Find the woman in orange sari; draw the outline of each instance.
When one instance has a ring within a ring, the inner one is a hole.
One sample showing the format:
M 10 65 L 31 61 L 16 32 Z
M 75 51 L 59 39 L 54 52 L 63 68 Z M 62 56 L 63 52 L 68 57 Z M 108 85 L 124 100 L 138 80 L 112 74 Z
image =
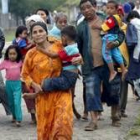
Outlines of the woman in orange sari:
M 40 47 L 47 49 L 51 49 L 53 51 L 59 51 L 62 47 L 62 45 L 58 42 L 53 44 L 53 45 L 48 42 L 46 38 L 47 38 L 47 29 L 45 24 L 37 22 L 32 25 L 31 30 L 31 34 L 32 38 L 35 42 L 37 47 L 30 50 L 26 55 L 22 71 L 22 77 L 28 87 L 32 87 L 36 93 L 39 93 L 36 99 L 36 106 L 37 128 L 38 140 L 71 140 L 72 138 L 73 113 L 72 108 L 72 94 L 68 91 L 57 91 L 45 93 L 42 93 L 41 84 L 42 80 L 46 78 L 54 77 L 58 77 L 60 74 L 62 66 L 61 65 L 61 61 L 58 59 L 52 59 L 38 50 L 39 46 Z

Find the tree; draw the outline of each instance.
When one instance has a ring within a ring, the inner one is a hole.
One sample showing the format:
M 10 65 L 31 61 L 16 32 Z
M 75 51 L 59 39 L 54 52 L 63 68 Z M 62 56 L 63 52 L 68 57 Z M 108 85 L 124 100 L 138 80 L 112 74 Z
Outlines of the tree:
M 17 19 L 20 18 L 21 18 L 24 24 L 25 24 L 25 17 L 29 15 L 35 11 L 36 9 L 41 8 L 45 8 L 51 11 L 56 9 L 59 6 L 66 2 L 66 0 L 65 1 L 63 0 L 19 0 L 21 1 L 17 0 L 10 0 L 9 3 L 9 9 L 12 14 L 14 14 Z

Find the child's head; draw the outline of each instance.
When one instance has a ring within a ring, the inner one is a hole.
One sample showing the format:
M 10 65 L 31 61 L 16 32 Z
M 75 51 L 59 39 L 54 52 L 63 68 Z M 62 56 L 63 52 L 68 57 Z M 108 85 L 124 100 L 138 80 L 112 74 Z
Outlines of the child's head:
M 15 37 L 18 38 L 19 37 L 23 39 L 26 39 L 27 37 L 27 28 L 24 26 L 19 26 L 16 31 Z
M 136 11 L 131 11 L 128 15 L 126 21 L 129 22 L 133 19 L 136 18 L 140 19 L 140 16 L 138 12 Z
M 117 1 L 111 0 L 107 3 L 106 10 L 107 15 L 111 16 L 112 15 L 117 14 L 118 10 L 118 3 L 116 2 Z
M 64 46 L 68 45 L 73 42 L 75 42 L 77 34 L 76 30 L 74 26 L 66 26 L 61 32 L 62 42 Z
M 14 45 L 10 45 L 7 49 L 5 55 L 5 60 L 9 60 L 15 62 L 13 61 L 19 62 L 22 58 L 22 56 L 18 47 L 19 46 Z
M 67 16 L 65 14 L 61 12 L 62 13 L 58 13 L 55 18 L 56 26 L 61 30 L 65 27 L 67 26 L 68 22 Z

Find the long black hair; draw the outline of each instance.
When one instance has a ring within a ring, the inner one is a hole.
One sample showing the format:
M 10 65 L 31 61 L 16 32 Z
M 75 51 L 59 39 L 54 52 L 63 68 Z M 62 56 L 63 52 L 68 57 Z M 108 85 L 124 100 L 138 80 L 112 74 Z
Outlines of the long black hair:
M 18 53 L 17 54 L 16 62 L 18 62 L 22 60 L 22 56 L 20 52 L 20 50 L 17 45 L 11 45 L 7 48 L 4 59 L 7 60 L 9 60 L 9 51 L 12 49 L 16 49 L 14 50 Z

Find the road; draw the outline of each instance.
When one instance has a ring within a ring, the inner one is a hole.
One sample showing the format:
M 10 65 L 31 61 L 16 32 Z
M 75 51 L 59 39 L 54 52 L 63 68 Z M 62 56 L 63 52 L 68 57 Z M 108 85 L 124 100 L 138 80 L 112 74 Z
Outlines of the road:
M 111 126 L 110 112 L 110 108 L 105 105 L 104 104 L 104 109 L 103 116 L 104 120 L 99 122 L 99 129 L 95 131 L 91 132 L 86 132 L 84 131 L 84 127 L 90 122 L 86 121 L 78 120 L 75 118 L 74 119 L 74 131 L 73 140 L 123 140 L 125 135 L 133 124 L 136 118 L 136 117 L 139 113 L 140 106 L 140 102 L 136 102 L 132 94 L 131 89 L 129 86 L 129 94 L 127 110 L 126 111 L 128 115 L 128 118 L 122 119 L 121 124 L 122 122 L 122 126 L 120 128 L 116 128 Z M 30 116 L 27 111 L 24 101 L 22 101 L 23 118 L 24 118 L 23 122 L 22 123 L 22 127 L 18 128 L 14 126 L 14 125 L 10 123 L 11 119 L 11 116 L 6 116 L 3 108 L 1 104 L 0 105 L 0 140 L 37 140 L 36 137 L 36 126 L 29 123 L 30 121 Z M 82 114 L 83 110 L 82 93 L 82 82 L 80 79 L 77 83 L 76 89 L 76 93 L 75 102 L 77 110 Z M 3 71 L 3 76 L 5 75 Z

